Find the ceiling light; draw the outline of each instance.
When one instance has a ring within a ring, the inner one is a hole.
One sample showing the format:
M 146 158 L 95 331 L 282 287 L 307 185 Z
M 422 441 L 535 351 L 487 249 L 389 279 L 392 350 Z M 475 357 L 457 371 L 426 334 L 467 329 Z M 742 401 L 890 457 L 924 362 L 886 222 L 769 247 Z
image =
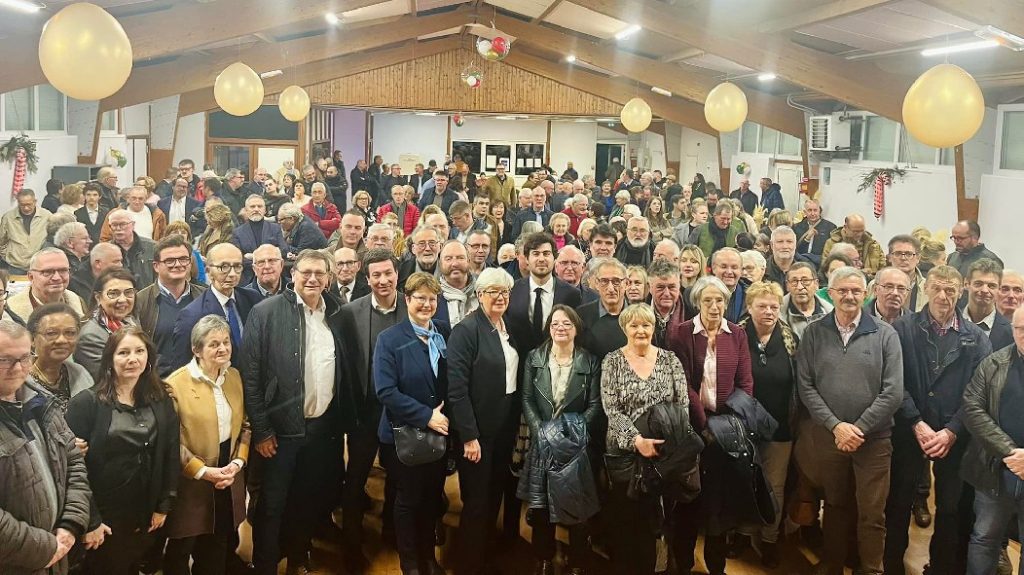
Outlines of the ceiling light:
M 614 36 L 616 40 L 622 40 L 638 32 L 642 29 L 640 25 L 634 24 L 618 32 Z
M 672 92 L 662 88 L 654 86 L 650 88 L 652 92 L 668 97 L 672 97 Z
M 504 120 L 506 121 L 515 120 L 519 119 L 514 115 L 502 115 L 500 116 L 495 116 L 495 118 L 493 119 L 500 120 Z
M 331 25 L 338 25 L 340 22 L 340 20 L 336 14 L 332 13 L 326 13 L 325 16 L 326 21 Z
M 777 78 L 776 74 L 772 73 L 762 73 L 757 76 L 758 80 L 762 82 L 768 82 Z
M 595 120 L 600 123 L 613 123 L 617 122 L 617 120 L 613 118 L 599 118 Z
M 416 112 L 417 117 L 418 116 L 436 116 L 440 114 L 437 112 Z
M 571 54 L 565 57 L 566 62 L 571 64 L 576 62 L 577 58 L 575 55 Z
M 1001 44 L 995 40 L 978 40 L 964 43 L 926 49 L 921 51 L 921 55 L 926 57 L 978 50 L 997 47 Z
M 0 5 L 28 13 L 36 13 L 40 11 L 42 7 L 39 4 L 25 0 L 0 0 Z
M 992 26 L 987 26 L 976 31 L 975 35 L 983 39 L 990 40 L 994 40 L 998 42 L 1002 45 L 1015 51 L 1020 51 L 1024 50 L 1024 38 Z
M 261 79 L 266 79 L 274 77 L 283 75 L 283 71 L 279 69 L 270 71 L 259 74 Z

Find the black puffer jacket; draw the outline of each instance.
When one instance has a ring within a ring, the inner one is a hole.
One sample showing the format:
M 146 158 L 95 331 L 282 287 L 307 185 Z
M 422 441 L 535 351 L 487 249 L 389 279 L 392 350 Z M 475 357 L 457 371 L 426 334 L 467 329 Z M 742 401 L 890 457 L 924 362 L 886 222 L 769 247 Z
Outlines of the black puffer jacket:
M 527 502 L 530 509 L 548 509 L 550 523 L 569 525 L 582 523 L 597 513 L 600 508 L 595 478 L 588 452 L 588 425 L 581 413 L 567 413 L 543 423 L 532 436 L 531 448 L 517 488 L 517 496 Z
M 250 312 L 246 323 L 239 369 L 243 378 L 246 413 L 252 426 L 253 441 L 258 442 L 273 437 L 303 437 L 305 433 L 304 398 L 305 393 L 304 366 L 306 350 L 304 313 L 294 291 L 289 289 L 256 305 Z M 336 353 L 334 402 L 343 425 L 355 421 L 354 414 L 341 411 L 352 407 L 353 401 L 342 397 L 346 386 L 342 384 L 345 362 L 339 324 L 340 304 L 328 294 L 324 294 L 327 323 L 333 333 Z

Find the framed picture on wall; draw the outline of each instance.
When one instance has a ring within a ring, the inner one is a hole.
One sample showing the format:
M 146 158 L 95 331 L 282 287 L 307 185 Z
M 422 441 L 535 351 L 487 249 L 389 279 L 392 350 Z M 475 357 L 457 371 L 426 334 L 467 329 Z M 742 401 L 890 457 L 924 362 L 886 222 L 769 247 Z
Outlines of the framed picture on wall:
M 495 173 L 497 165 L 504 165 L 507 169 L 511 164 L 511 153 L 512 149 L 511 145 L 503 144 L 487 144 L 485 147 L 485 159 L 483 171 L 490 173 Z
M 478 173 L 482 171 L 482 143 L 478 141 L 452 141 L 452 158 L 455 159 L 457 155 L 468 165 L 471 172 Z
M 544 165 L 545 149 L 545 144 L 524 144 L 520 143 L 516 145 L 516 165 L 515 175 L 522 176 L 527 176 Z
M 311 143 L 310 152 L 310 157 L 313 162 L 320 158 L 332 158 L 331 145 L 331 141 L 316 141 Z

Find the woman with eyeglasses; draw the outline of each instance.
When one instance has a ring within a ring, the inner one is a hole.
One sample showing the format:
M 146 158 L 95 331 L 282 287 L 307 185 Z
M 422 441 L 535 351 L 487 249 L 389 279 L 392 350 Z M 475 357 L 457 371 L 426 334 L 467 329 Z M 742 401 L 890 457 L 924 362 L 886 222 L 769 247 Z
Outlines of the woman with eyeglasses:
M 484 570 L 488 544 L 492 538 L 502 496 L 511 481 L 510 462 L 520 418 L 518 380 L 519 357 L 503 317 L 508 307 L 513 280 L 507 272 L 498 268 L 488 268 L 479 275 L 475 284 L 480 307 L 466 316 L 453 328 L 448 344 L 448 409 L 456 444 L 462 446 L 462 456 L 458 463 L 459 479 L 463 505 L 458 534 L 458 552 L 456 573 L 460 575 L 476 575 Z
M 447 323 L 434 319 L 441 287 L 437 279 L 428 273 L 417 272 L 408 277 L 404 289 L 408 318 L 380 333 L 373 354 L 373 380 L 377 396 L 385 410 L 377 432 L 381 445 L 381 458 L 395 484 L 394 527 L 400 566 L 403 574 L 439 575 L 445 573 L 435 558 L 435 522 L 441 516 L 447 458 L 442 456 L 436 461 L 411 465 L 402 462 L 397 453 L 394 429 L 407 426 L 444 436 L 449 435 L 449 421 L 443 410 L 448 386 L 447 341 L 450 331 Z
M 771 486 L 779 509 L 783 509 L 786 481 L 792 449 L 797 407 L 796 376 L 796 355 L 798 338 L 788 324 L 779 319 L 784 294 L 777 283 L 758 281 L 749 286 L 745 293 L 748 315 L 738 324 L 746 330 L 754 389 L 754 396 L 778 423 L 778 428 L 770 441 L 758 444 L 764 475 Z M 772 569 L 779 567 L 778 535 L 780 522 L 784 514 L 780 512 L 772 524 L 750 530 L 760 543 L 761 564 L 767 568 Z
M 723 282 L 715 276 L 706 276 L 699 279 L 690 291 L 690 303 L 699 313 L 691 319 L 668 328 L 667 339 L 669 347 L 681 361 L 688 384 L 690 421 L 697 432 L 705 433 L 708 417 L 727 411 L 726 402 L 736 389 L 753 396 L 750 353 L 745 330 L 724 318 L 731 293 Z M 690 572 L 695 562 L 694 553 L 701 527 L 706 530 L 704 542 L 704 561 L 711 575 L 725 574 L 727 545 L 726 533 L 737 526 L 734 520 L 729 494 L 722 491 L 729 463 L 729 457 L 717 442 L 710 442 L 703 451 L 700 460 L 702 491 L 692 503 L 677 504 L 671 514 L 674 532 L 672 543 L 680 572 Z
M 548 340 L 528 355 L 521 380 L 523 412 L 532 437 L 537 437 L 543 424 L 565 414 L 579 414 L 586 423 L 588 434 L 593 431 L 595 423 L 602 414 L 600 388 L 600 366 L 595 356 L 576 345 L 576 339 L 582 330 L 582 323 L 577 313 L 569 306 L 558 304 L 553 306 L 547 325 Z M 554 574 L 555 538 L 556 523 L 549 512 L 547 493 L 543 488 L 550 479 L 538 456 L 531 452 L 520 476 L 519 497 L 528 503 L 527 521 L 532 527 L 532 545 L 537 563 L 536 573 Z M 571 575 L 582 575 L 585 566 L 587 537 L 584 522 L 567 526 L 569 533 L 568 568 Z
M 131 272 L 123 268 L 109 268 L 101 273 L 94 283 L 93 296 L 96 302 L 96 307 L 92 317 L 82 327 L 80 338 L 74 353 L 75 361 L 84 367 L 96 380 L 100 372 L 100 363 L 107 341 L 113 333 L 126 326 L 135 326 L 137 322 L 133 315 L 136 294 L 135 281 Z
M 92 496 L 89 532 L 83 537 L 86 572 L 107 575 L 137 575 L 139 563 L 150 548 L 173 505 L 181 470 L 179 459 L 180 421 L 155 369 L 155 349 L 147 335 L 137 327 L 127 326 L 110 335 L 102 354 L 95 386 L 73 397 L 65 417 L 74 435 L 88 441 L 89 448 L 85 456 Z
M 27 327 L 32 337 L 33 351 L 35 359 L 30 372 L 30 377 L 53 394 L 62 411 L 66 411 L 70 398 L 93 386 L 93 378 L 84 367 L 74 362 L 71 358 L 79 339 L 80 316 L 68 304 L 54 303 L 40 306 L 31 315 L 27 323 Z

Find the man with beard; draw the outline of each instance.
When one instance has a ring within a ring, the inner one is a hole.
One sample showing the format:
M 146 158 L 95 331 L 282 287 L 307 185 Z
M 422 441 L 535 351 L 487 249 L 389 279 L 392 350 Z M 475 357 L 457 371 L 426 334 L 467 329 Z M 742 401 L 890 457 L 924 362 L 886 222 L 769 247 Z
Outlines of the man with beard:
M 712 220 L 696 228 L 689 238 L 687 242 L 698 246 L 704 253 L 706 257 L 711 258 L 714 253 L 725 247 L 736 248 L 736 236 L 745 231 L 745 225 L 738 219 L 733 219 L 734 209 L 730 202 L 723 202 L 715 207 L 714 216 Z
M 996 311 L 996 295 L 1003 275 L 1002 266 L 997 262 L 988 258 L 980 258 L 970 265 L 965 283 L 968 294 L 967 303 L 963 310 L 965 317 L 978 326 L 991 342 L 993 351 L 1013 344 L 1011 322 Z
M 594 259 L 599 258 L 613 258 L 615 254 L 616 243 L 616 232 L 607 224 L 599 224 L 591 230 L 591 240 L 589 246 L 590 258 Z
M 823 317 L 832 311 L 833 306 L 816 293 L 819 288 L 818 276 L 814 266 L 806 262 L 796 262 L 790 268 L 786 275 L 786 287 L 788 291 L 783 300 L 780 312 L 780 319 L 789 325 L 798 338 L 802 337 L 807 325 Z
M 880 269 L 873 284 L 873 293 L 874 297 L 865 304 L 865 312 L 869 315 L 876 317 L 891 325 L 904 314 L 904 302 L 909 292 L 909 279 L 905 274 L 893 266 Z
M 255 250 L 260 246 L 266 244 L 279 247 L 283 251 L 287 251 L 287 245 L 284 240 L 282 228 L 278 223 L 265 220 L 266 204 L 263 197 L 254 193 L 246 199 L 245 205 L 246 223 L 233 230 L 231 242 L 242 250 L 245 266 L 241 284 L 250 284 L 253 280 L 253 263 Z
M 469 272 L 473 275 L 477 275 L 487 268 L 490 259 L 491 243 L 491 236 L 486 230 L 477 229 L 470 232 L 465 243 L 469 253 Z
M 673 229 L 673 237 L 679 245 L 685 245 L 689 243 L 689 239 L 697 229 L 708 223 L 709 211 L 706 202 L 703 198 L 698 198 L 691 201 L 689 209 L 691 218 L 687 221 L 681 222 Z
M 352 206 L 351 196 L 348 192 L 349 184 L 344 172 L 332 163 L 326 168 L 324 178 L 328 192 L 328 199 L 337 205 L 341 212 L 347 211 L 348 208 Z
M 436 277 L 440 275 L 440 270 L 437 264 L 440 247 L 448 238 L 444 237 L 435 229 L 424 224 L 416 228 L 409 238 L 412 246 L 413 259 L 404 261 L 398 268 L 398 286 L 404 285 L 406 279 L 416 272 L 423 272 L 431 274 Z
M 996 254 L 986 248 L 985 244 L 980 241 L 981 229 L 977 222 L 973 220 L 962 220 L 953 226 L 950 237 L 955 245 L 955 251 L 948 258 L 948 264 L 958 269 L 964 277 L 968 275 L 970 265 L 981 258 L 986 258 L 996 261 L 1001 267 L 1004 263 Z
M 778 226 L 772 231 L 770 240 L 771 250 L 764 277 L 765 280 L 774 282 L 784 288 L 786 274 L 795 262 L 808 261 L 796 252 L 797 237 L 793 229 L 788 226 Z
M 343 246 L 334 252 L 335 272 L 335 280 L 330 287 L 330 291 L 343 305 L 369 294 L 370 290 L 366 276 L 360 272 L 362 264 L 355 250 Z M 368 249 L 379 249 L 371 245 Z
M 435 318 L 447 322 L 453 326 L 462 320 L 466 315 L 479 307 L 479 303 L 474 289 L 475 276 L 469 272 L 469 253 L 465 245 L 457 240 L 448 240 L 441 249 L 440 256 L 440 283 L 442 290 L 438 298 L 438 304 Z
M 650 224 L 646 217 L 631 217 L 628 222 L 626 238 L 617 246 L 615 257 L 627 266 L 636 265 L 646 268 L 653 259 L 653 246 L 651 242 Z
M 513 338 L 520 357 L 524 358 L 545 339 L 544 327 L 553 306 L 557 304 L 564 304 L 574 308 L 578 307 L 581 301 L 581 294 L 579 290 L 554 276 L 553 271 L 556 252 L 554 240 L 548 233 L 537 233 L 528 236 L 523 246 L 529 269 L 529 277 L 519 279 L 515 282 L 511 291 L 508 309 L 505 316 L 510 334 Z
M 559 250 L 555 263 L 555 274 L 557 278 L 581 291 L 581 302 L 585 304 L 598 299 L 598 293 L 582 283 L 585 267 L 585 255 L 576 246 L 568 245 Z

